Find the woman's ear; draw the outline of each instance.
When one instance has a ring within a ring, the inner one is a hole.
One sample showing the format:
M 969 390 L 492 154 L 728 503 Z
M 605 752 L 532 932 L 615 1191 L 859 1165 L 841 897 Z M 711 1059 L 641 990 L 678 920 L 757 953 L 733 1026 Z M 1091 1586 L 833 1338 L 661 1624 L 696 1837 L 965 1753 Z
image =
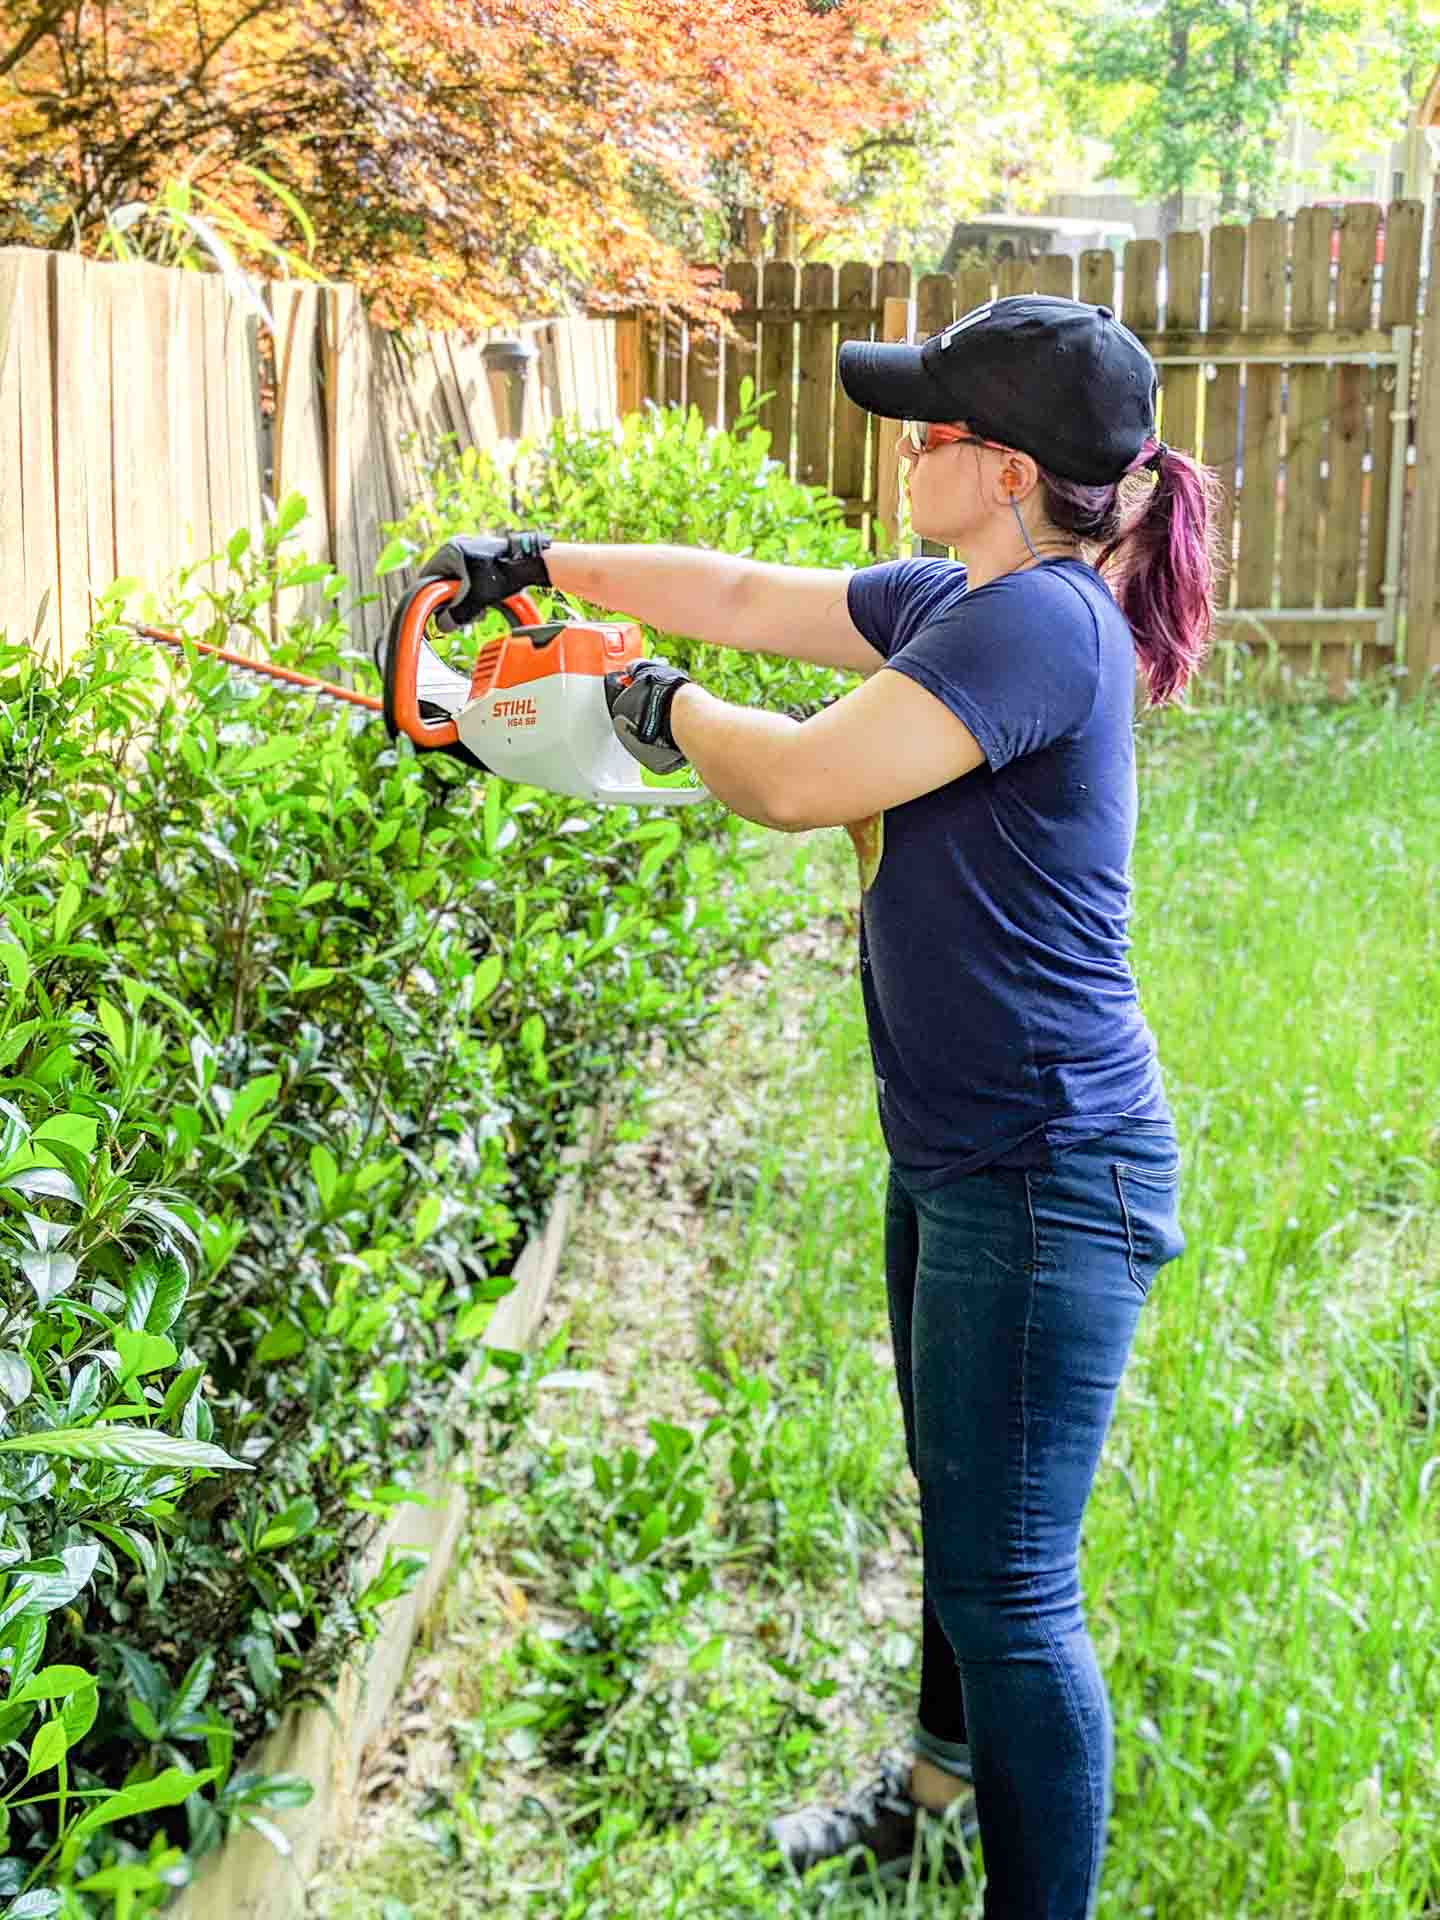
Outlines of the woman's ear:
M 1005 503 L 1019 505 L 1036 489 L 1039 479 L 1038 464 L 1028 455 L 1018 450 L 1007 450 L 1007 456 L 998 476 Z

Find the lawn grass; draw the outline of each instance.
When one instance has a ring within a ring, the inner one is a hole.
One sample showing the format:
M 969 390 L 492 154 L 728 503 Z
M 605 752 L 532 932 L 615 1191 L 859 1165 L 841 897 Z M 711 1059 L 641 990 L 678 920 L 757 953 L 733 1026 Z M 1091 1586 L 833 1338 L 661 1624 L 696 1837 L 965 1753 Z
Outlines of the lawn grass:
M 1117 1724 L 1116 1800 L 1098 1916 L 1201 1920 L 1440 1914 L 1440 1031 L 1440 713 L 1370 695 L 1340 707 L 1209 705 L 1142 724 L 1132 959 L 1180 1130 L 1186 1255 L 1160 1273 L 1147 1304 L 1086 1519 L 1081 1581 Z M 409 1713 L 425 1735 L 392 1739 L 389 1789 L 311 1896 L 313 1920 L 449 1920 L 477 1912 L 627 1917 L 813 1913 L 980 1915 L 980 1860 L 964 1887 L 792 1892 L 766 1872 L 758 1841 L 768 1814 L 852 1780 L 913 1711 L 919 1617 L 914 1488 L 904 1466 L 884 1307 L 880 1226 L 885 1174 L 853 955 L 854 860 L 841 834 L 770 840 L 766 866 L 815 891 L 815 932 L 738 977 L 701 1066 L 666 1065 L 645 1119 L 594 1180 L 558 1285 L 570 1341 L 559 1388 L 528 1369 L 513 1387 L 514 1443 L 482 1469 L 491 1502 L 477 1516 L 434 1648 L 416 1665 Z M 650 1418 L 700 1434 L 711 1415 L 725 1422 L 676 1462 L 673 1479 L 699 1496 L 646 1562 L 653 1580 L 613 1703 L 578 1716 L 561 1742 L 520 1723 L 542 1684 L 526 1635 L 561 1646 L 597 1564 L 629 1579 L 621 1501 L 598 1486 L 594 1464 L 656 1454 Z M 1347 1874 L 1335 1842 L 1368 1778 L 1397 1845 L 1380 1868 Z M 703 1566 L 711 1590 L 676 1607 L 680 1582 Z

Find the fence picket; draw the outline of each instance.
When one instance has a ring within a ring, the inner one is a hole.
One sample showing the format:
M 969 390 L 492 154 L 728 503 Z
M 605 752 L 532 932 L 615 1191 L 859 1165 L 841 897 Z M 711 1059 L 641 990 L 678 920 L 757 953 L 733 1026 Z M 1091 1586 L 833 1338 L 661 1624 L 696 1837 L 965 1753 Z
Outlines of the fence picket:
M 54 350 L 54 457 L 57 548 L 55 564 L 57 631 L 60 658 L 69 659 L 83 643 L 90 624 L 89 500 L 99 408 L 104 405 L 104 481 L 109 484 L 109 445 L 108 341 L 101 355 L 96 342 L 97 307 L 86 297 L 90 263 L 72 252 L 48 255 Z M 187 462 L 175 462 L 176 500 L 194 499 Z
M 1217 515 L 1217 541 L 1220 557 L 1220 577 L 1217 583 L 1217 605 L 1229 604 L 1233 558 L 1233 545 L 1237 475 L 1240 369 L 1235 366 L 1215 367 L 1204 398 L 1204 463 L 1217 469 L 1224 493 Z M 1241 226 L 1223 226 L 1213 229 L 1210 238 L 1210 285 L 1209 326 L 1212 331 L 1239 329 L 1242 322 L 1247 230 Z
M 1036 264 L 1035 291 L 1052 297 L 1073 298 L 1075 286 L 1075 261 L 1070 255 L 1060 253 L 1042 255 Z
M 276 411 L 273 434 L 274 481 L 277 505 L 291 491 L 300 493 L 307 502 L 307 516 L 298 533 L 308 556 L 333 561 L 333 538 L 329 515 L 325 457 L 324 401 L 319 375 L 320 289 L 294 281 L 272 289 L 272 310 L 275 320 Z M 282 626 L 305 616 L 320 617 L 326 606 L 321 581 L 286 590 L 280 595 L 276 621 Z
M 989 302 L 994 296 L 992 270 L 988 265 L 965 267 L 957 277 L 958 294 L 957 299 L 958 315 L 964 315 Z
M 1083 250 L 1080 256 L 1078 274 L 1078 297 L 1087 303 L 1114 307 L 1115 258 L 1113 253 L 1109 248 Z
M 795 475 L 800 484 L 829 487 L 832 400 L 835 382 L 835 321 L 829 317 L 801 319 L 797 354 L 798 384 L 795 438 L 796 444 Z M 801 311 L 836 307 L 836 275 L 833 266 L 811 263 L 802 270 L 800 298 Z
M 1391 413 L 1410 410 L 1411 395 L 1398 392 L 1399 369 L 1376 367 L 1369 380 L 1372 418 L 1366 553 L 1361 597 L 1365 605 L 1385 606 L 1387 583 L 1393 598 L 1398 598 L 1400 580 L 1386 583 L 1387 539 L 1395 426 Z M 1413 324 L 1418 303 L 1424 206 L 1419 200 L 1396 200 L 1389 205 L 1385 223 L 1385 254 L 1379 320 L 1381 329 Z M 1370 642 L 1363 651 L 1360 673 L 1366 679 L 1390 664 L 1394 653 Z M 1412 332 L 1412 367 L 1415 339 Z
M 1160 243 L 1156 240 L 1136 240 L 1125 243 L 1124 255 L 1122 320 L 1135 333 L 1150 333 L 1157 330 L 1159 324 L 1158 279 L 1161 257 Z
M 919 279 L 915 293 L 916 321 L 916 339 L 922 341 L 944 328 L 955 318 L 956 286 L 952 276 L 944 274 L 926 274 Z
M 723 352 L 720 327 L 716 326 L 704 327 L 692 324 L 687 331 L 687 352 L 685 372 L 685 387 L 688 403 L 699 408 L 706 427 L 718 425 Z M 721 278 L 719 266 L 708 264 L 700 270 L 704 277 Z
M 616 379 L 616 404 L 619 417 L 624 418 L 639 410 L 644 396 L 641 349 L 642 315 L 638 312 L 620 315 L 615 323 Z
M 868 470 L 866 456 L 868 416 L 849 399 L 836 379 L 834 403 L 832 492 L 843 502 L 846 525 L 862 528 L 873 497 L 867 482 Z M 838 306 L 855 311 L 855 319 L 842 318 L 836 328 L 836 352 L 847 339 L 868 340 L 872 335 L 872 317 L 875 301 L 875 269 L 863 263 L 847 262 L 839 269 Z
M 896 422 L 875 417 L 871 424 L 871 437 L 875 466 L 875 524 L 890 556 L 898 552 L 899 460 L 897 448 L 899 429 Z M 908 298 L 898 295 L 885 297 L 879 338 L 888 342 L 902 342 L 908 337 Z
M 1199 231 L 1176 231 L 1169 234 L 1166 246 L 1166 287 L 1165 331 L 1198 330 L 1201 324 L 1201 302 L 1204 236 Z M 1200 410 L 1203 382 L 1203 368 L 1161 367 L 1161 432 L 1168 445 L 1193 455 L 1200 453 Z
M 732 319 L 736 339 L 727 340 L 723 373 L 723 424 L 728 428 L 740 413 L 740 386 L 743 379 L 758 380 L 758 321 Z M 725 286 L 737 294 L 742 309 L 759 305 L 759 270 L 751 260 L 735 260 L 726 265 Z
M 1282 407 L 1283 369 L 1279 365 L 1250 362 L 1244 369 L 1244 415 L 1242 479 L 1238 503 L 1240 524 L 1236 576 L 1236 603 L 1249 608 L 1270 607 L 1273 600 Z M 1247 332 L 1268 332 L 1284 328 L 1287 221 L 1282 218 L 1256 218 L 1250 222 L 1247 251 L 1248 296 L 1245 323 Z
M 1285 463 L 1285 498 L 1280 547 L 1281 603 L 1290 608 L 1312 608 L 1316 603 L 1327 493 L 1324 464 L 1328 456 L 1329 416 L 1329 376 L 1325 366 L 1301 365 L 1289 367 Z M 1292 233 L 1291 328 L 1296 333 L 1326 329 L 1329 323 L 1330 255 L 1333 218 L 1329 208 L 1307 208 L 1297 214 Z
M 789 473 L 794 434 L 795 325 L 789 318 L 764 319 L 761 324 L 759 392 L 772 395 L 763 405 L 760 416 L 761 424 L 768 427 L 772 435 L 771 456 Z M 765 265 L 762 276 L 762 303 L 766 309 L 793 310 L 797 305 L 798 273 L 794 262 L 773 260 Z
M 59 627 L 54 586 L 56 532 L 53 482 L 52 395 L 53 373 L 50 357 L 50 292 L 45 255 L 34 250 L 12 249 L 0 258 L 12 278 L 9 297 L 0 291 L 0 324 L 8 336 L 8 347 L 0 343 L 0 541 L 0 579 L 23 582 L 19 592 L 6 592 L 13 618 L 6 635 L 13 644 L 27 642 L 53 654 L 57 648 Z M 8 303 L 8 327 L 3 321 Z
M 1364 469 L 1369 372 L 1359 365 L 1339 365 L 1331 373 L 1329 477 L 1329 509 L 1321 568 L 1321 600 L 1328 607 L 1354 607 L 1359 597 L 1364 515 L 1368 491 Z M 1371 322 L 1379 214 L 1377 205 L 1350 205 L 1341 210 L 1334 321 L 1337 329 L 1366 328 Z M 1351 644 L 1337 642 L 1326 648 L 1326 667 L 1332 693 L 1343 694 L 1345 677 L 1354 670 Z
M 876 503 L 876 523 L 887 526 L 893 544 L 897 529 L 896 506 L 898 499 L 898 459 L 894 451 L 899 427 L 875 417 L 869 421 L 868 492 Z M 907 263 L 883 260 L 877 273 L 876 295 L 881 315 L 878 338 L 901 342 L 908 337 L 908 313 L 911 291 L 911 269 Z M 881 503 L 887 488 L 890 496 L 889 522 L 881 521 Z M 884 489 L 881 483 L 882 473 L 894 469 Z

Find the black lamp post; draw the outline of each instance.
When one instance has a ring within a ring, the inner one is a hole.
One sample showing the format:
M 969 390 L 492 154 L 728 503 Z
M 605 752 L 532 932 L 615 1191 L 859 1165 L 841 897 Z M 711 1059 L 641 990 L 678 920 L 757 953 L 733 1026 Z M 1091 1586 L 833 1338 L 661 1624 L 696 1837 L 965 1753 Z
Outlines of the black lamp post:
M 514 449 L 523 434 L 527 388 L 531 368 L 538 355 L 537 349 L 527 342 L 515 339 L 489 341 L 482 349 L 482 358 L 490 391 L 494 416 L 502 441 L 510 444 L 511 509 L 518 514 Z

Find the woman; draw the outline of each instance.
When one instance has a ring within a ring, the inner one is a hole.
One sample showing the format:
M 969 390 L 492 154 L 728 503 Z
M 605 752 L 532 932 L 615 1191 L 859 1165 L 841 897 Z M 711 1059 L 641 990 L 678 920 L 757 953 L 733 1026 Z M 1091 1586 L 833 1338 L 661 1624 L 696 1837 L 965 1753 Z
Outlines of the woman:
M 690 761 L 712 793 L 743 817 L 787 831 L 849 824 L 862 855 L 860 971 L 889 1166 L 885 1242 L 890 1321 L 909 1461 L 920 1488 L 923 1549 L 923 1669 L 912 1756 L 886 1755 L 875 1779 L 838 1804 L 781 1815 L 770 1828 L 782 1858 L 799 1871 L 837 1854 L 903 1874 L 927 1818 L 950 1809 L 941 1842 L 979 1826 L 986 1870 L 986 1920 L 1087 1920 L 1095 1905 L 1111 1800 L 1114 1727 L 1083 1615 L 1077 1561 L 1081 1521 L 1140 1311 L 1158 1270 L 1185 1249 L 1178 1217 L 1179 1144 L 1128 962 L 1129 869 L 1137 816 L 1133 726 L 1136 655 L 1156 705 L 1177 696 L 1205 653 L 1211 626 L 1210 475 L 1153 439 L 1156 372 L 1141 343 L 1103 306 L 1022 296 L 986 304 L 918 346 L 846 343 L 838 367 L 849 397 L 878 416 L 915 422 L 903 441 L 914 530 L 965 558 L 897 560 L 847 574 L 767 565 L 688 549 L 561 545 L 534 534 L 450 543 L 425 571 L 471 582 L 452 614 L 458 625 L 522 586 L 551 584 L 673 632 L 860 672 L 866 683 L 804 723 L 716 701 L 677 669 L 650 661 L 608 683 L 614 727 L 636 757 L 663 772 Z

